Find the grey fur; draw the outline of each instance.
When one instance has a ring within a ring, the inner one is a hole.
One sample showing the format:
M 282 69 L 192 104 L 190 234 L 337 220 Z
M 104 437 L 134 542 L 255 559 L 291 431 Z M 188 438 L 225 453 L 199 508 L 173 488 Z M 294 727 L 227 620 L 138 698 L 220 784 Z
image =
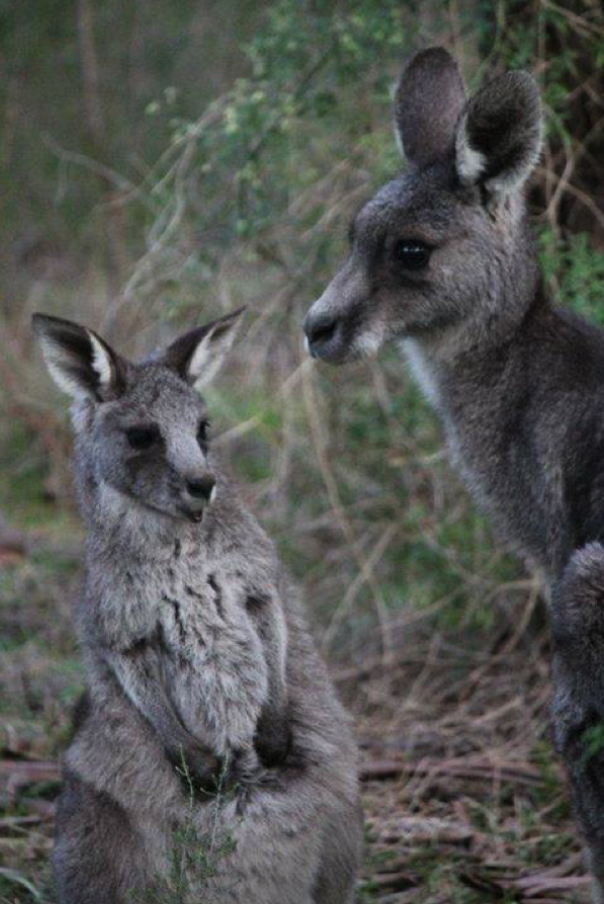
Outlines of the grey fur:
M 312 355 L 337 364 L 378 350 L 385 341 L 398 339 L 426 394 L 442 419 L 452 460 L 483 509 L 491 515 L 500 534 L 531 564 L 542 568 L 554 588 L 574 551 L 590 541 L 604 541 L 604 333 L 577 316 L 554 306 L 544 292 L 521 188 L 538 160 L 543 125 L 537 87 L 530 74 L 513 72 L 494 79 L 467 101 L 456 64 L 442 49 L 420 52 L 403 75 L 397 97 L 396 118 L 411 167 L 379 191 L 354 219 L 350 257 L 306 317 L 305 330 Z M 556 731 L 569 768 L 579 819 L 592 851 L 594 835 L 586 811 L 604 813 L 604 791 L 593 781 L 582 786 L 568 743 L 563 740 L 567 723 L 555 708 Z M 604 690 L 599 674 L 578 656 L 572 683 L 570 668 L 557 668 L 557 696 L 582 713 L 587 701 Z M 593 589 L 580 569 L 571 583 L 576 632 L 590 630 Z M 604 901 L 600 848 L 591 857 L 598 865 L 597 895 Z M 566 594 L 558 589 L 554 595 L 561 619 Z M 590 547 L 590 557 L 604 560 L 600 547 Z M 440 136 L 440 154 L 435 153 L 435 136 Z M 450 109 L 460 110 L 453 126 Z
M 573 556 L 554 592 L 552 602 L 552 624 L 556 652 L 553 665 L 554 698 L 552 707 L 556 747 L 564 759 L 572 791 L 574 808 L 585 839 L 589 867 L 594 875 L 594 904 L 604 904 L 604 693 L 604 548 L 598 543 L 591 543 Z
M 455 140 L 457 122 L 465 101 L 465 87 L 457 65 L 447 52 L 440 48 L 433 48 L 425 52 L 416 55 L 405 69 L 396 90 L 394 111 L 397 134 L 408 160 L 418 167 L 425 167 L 443 157 L 443 148 L 452 151 Z M 426 116 L 425 110 L 437 107 L 438 115 Z
M 215 372 L 232 339 L 236 317 L 224 318 L 178 340 L 165 352 L 137 365 L 125 361 L 89 329 L 37 314 L 35 326 L 54 377 L 72 394 L 79 497 L 88 532 L 85 588 L 79 609 L 79 631 L 88 677 L 88 698 L 79 715 L 74 738 L 65 758 L 65 787 L 59 803 L 53 862 L 61 904 L 123 904 L 141 899 L 162 876 L 165 882 L 175 831 L 191 824 L 200 837 L 212 833 L 218 799 L 220 834 L 235 842 L 235 852 L 217 854 L 216 874 L 202 881 L 190 873 L 191 901 L 237 904 L 349 904 L 362 846 L 356 751 L 349 724 L 316 651 L 297 597 L 278 561 L 273 546 L 221 470 L 203 428 L 208 412 L 191 384 L 202 385 Z M 137 444 L 152 425 L 150 448 L 130 448 L 127 431 Z M 189 778 L 178 773 L 184 761 Z M 191 809 L 191 785 L 196 795 Z

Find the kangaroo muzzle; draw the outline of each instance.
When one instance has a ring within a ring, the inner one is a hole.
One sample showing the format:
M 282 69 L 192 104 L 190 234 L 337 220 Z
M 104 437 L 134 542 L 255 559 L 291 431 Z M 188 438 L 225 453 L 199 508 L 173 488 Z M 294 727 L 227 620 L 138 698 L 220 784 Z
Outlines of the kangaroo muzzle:
M 343 324 L 340 318 L 329 313 L 319 313 L 315 315 L 311 309 L 304 322 L 305 342 L 307 350 L 312 357 L 336 363 L 340 361 L 345 357 L 344 350 L 344 336 Z
M 362 265 L 351 256 L 318 300 L 314 302 L 303 323 L 307 349 L 311 356 L 335 364 L 340 364 L 358 356 L 358 344 L 359 334 L 363 332 L 370 289 Z

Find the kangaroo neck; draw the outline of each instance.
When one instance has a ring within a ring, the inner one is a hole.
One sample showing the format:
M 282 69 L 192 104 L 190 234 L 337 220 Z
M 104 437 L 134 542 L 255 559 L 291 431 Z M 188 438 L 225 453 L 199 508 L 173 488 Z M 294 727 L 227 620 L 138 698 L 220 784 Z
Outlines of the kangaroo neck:
M 98 488 L 95 501 L 88 518 L 88 563 L 100 560 L 110 563 L 116 555 L 128 559 L 133 567 L 154 567 L 177 559 L 181 561 L 199 559 L 211 555 L 223 534 L 228 532 L 223 505 L 218 500 L 206 509 L 201 522 L 195 523 L 165 515 L 148 508 L 105 485 Z
M 402 347 L 413 373 L 431 404 L 442 414 L 446 415 L 446 397 L 450 388 L 460 382 L 467 385 L 473 382 L 481 384 L 481 374 L 487 370 L 491 375 L 496 367 L 504 369 L 518 346 L 527 322 L 549 306 L 540 279 L 536 278 L 534 284 L 525 296 L 512 299 L 502 299 L 497 311 L 483 311 L 461 325 L 438 334 L 404 339 Z

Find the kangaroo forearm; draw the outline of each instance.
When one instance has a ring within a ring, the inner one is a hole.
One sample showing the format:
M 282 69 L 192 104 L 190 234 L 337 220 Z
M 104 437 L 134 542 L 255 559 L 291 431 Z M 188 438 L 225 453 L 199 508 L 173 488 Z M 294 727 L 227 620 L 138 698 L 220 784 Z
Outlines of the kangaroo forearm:
M 277 589 L 271 593 L 251 592 L 248 596 L 248 611 L 252 612 L 257 629 L 262 641 L 269 670 L 268 676 L 269 684 L 269 698 L 278 706 L 283 706 L 287 698 L 286 666 L 288 651 L 288 644 L 287 627 L 285 621 L 282 604 Z
M 272 597 L 264 599 L 263 604 L 257 614 L 257 624 L 263 643 L 269 668 L 267 700 L 262 710 L 255 736 L 255 746 L 263 762 L 269 766 L 281 762 L 287 757 L 291 744 L 291 728 L 288 710 L 288 693 L 286 673 L 287 650 L 287 630 L 283 617 L 283 606 Z

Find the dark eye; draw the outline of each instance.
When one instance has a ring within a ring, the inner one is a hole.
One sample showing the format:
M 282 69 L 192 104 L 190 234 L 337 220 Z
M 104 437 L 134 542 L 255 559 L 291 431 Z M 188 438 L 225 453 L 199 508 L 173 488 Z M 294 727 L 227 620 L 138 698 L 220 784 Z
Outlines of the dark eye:
M 398 265 L 403 267 L 408 270 L 420 270 L 426 267 L 430 258 L 432 249 L 424 243 L 411 240 L 399 240 L 394 245 L 392 251 L 392 256 Z
M 197 438 L 199 443 L 202 447 L 206 446 L 209 438 L 209 433 L 210 423 L 207 419 L 201 421 L 198 428 Z
M 126 438 L 131 448 L 140 451 L 146 450 L 152 447 L 159 437 L 159 433 L 157 429 L 153 427 L 132 427 L 125 431 Z

